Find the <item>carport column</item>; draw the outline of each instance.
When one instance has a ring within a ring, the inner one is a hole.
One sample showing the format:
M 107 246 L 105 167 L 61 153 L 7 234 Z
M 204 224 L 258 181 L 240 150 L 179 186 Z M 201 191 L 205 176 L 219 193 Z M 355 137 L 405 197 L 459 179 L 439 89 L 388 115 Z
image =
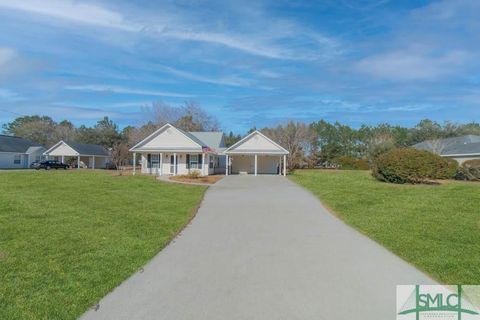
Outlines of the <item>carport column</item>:
M 132 175 L 135 175 L 136 173 L 136 154 L 134 151 L 133 156 L 133 164 Z
M 77 158 L 77 169 L 80 169 L 80 155 L 78 155 Z
M 257 154 L 254 155 L 255 162 L 255 166 L 254 175 L 257 176 L 257 160 L 258 162 L 257 158 Z
M 226 155 L 226 168 L 225 175 L 228 176 L 229 174 L 229 157 L 230 156 Z
M 163 175 L 163 153 L 160 153 L 160 175 Z
M 202 175 L 205 175 L 205 162 L 206 158 L 205 153 L 202 153 Z
M 287 162 L 286 158 L 286 155 L 284 155 L 283 164 L 283 175 L 286 176 L 286 160 Z
M 173 165 L 174 165 L 173 175 L 176 175 L 177 173 L 177 156 L 175 152 L 174 155 L 174 161 Z
M 92 156 L 92 169 L 95 169 L 95 156 Z

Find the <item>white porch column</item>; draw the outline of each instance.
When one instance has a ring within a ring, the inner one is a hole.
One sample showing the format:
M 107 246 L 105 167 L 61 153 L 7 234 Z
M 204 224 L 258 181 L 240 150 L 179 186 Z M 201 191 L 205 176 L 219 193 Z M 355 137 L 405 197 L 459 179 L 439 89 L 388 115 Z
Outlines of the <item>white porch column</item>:
M 202 175 L 205 175 L 205 162 L 206 158 L 205 153 L 202 153 Z
M 177 155 L 178 154 L 174 153 L 174 164 L 173 162 L 174 167 L 173 174 L 174 176 L 177 175 Z
M 286 158 L 286 155 L 284 155 L 283 158 L 283 175 L 286 176 L 286 160 L 287 162 Z
M 229 174 L 229 157 L 230 156 L 226 155 L 226 170 L 225 175 L 228 176 Z
M 161 172 L 158 174 L 163 175 L 163 153 L 160 153 L 160 170 L 159 172 Z
M 254 175 L 257 176 L 257 155 L 256 153 L 254 157 L 255 163 Z
M 77 169 L 80 169 L 80 155 L 78 155 L 77 158 Z
M 95 156 L 92 156 L 92 169 L 95 169 Z
M 61 158 L 61 162 L 64 163 L 64 155 L 62 155 Z
M 280 155 L 279 159 L 279 163 L 278 168 L 279 168 L 278 173 L 278 175 L 281 175 L 282 173 L 282 158 Z
M 134 151 L 133 156 L 133 164 L 132 175 L 135 175 L 136 173 L 136 154 Z

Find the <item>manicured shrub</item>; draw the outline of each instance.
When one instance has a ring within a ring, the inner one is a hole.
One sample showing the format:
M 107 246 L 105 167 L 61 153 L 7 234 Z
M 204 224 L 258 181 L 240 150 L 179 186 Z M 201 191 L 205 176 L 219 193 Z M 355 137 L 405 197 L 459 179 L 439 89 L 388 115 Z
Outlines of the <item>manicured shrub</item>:
M 401 148 L 392 150 L 378 157 L 375 161 L 373 169 L 373 174 L 378 180 L 395 183 L 428 183 L 436 179 L 447 179 L 454 178 L 458 168 L 458 165 L 455 160 L 446 159 L 427 151 L 410 148 Z
M 368 162 L 366 160 L 362 159 L 353 158 L 353 157 L 344 156 L 339 158 L 336 161 L 336 163 L 339 167 L 339 169 L 348 170 L 366 170 L 370 169 Z
M 467 180 L 480 180 L 480 159 L 473 159 L 475 160 L 471 160 L 465 161 L 462 165 L 462 171 L 465 176 L 466 176 Z

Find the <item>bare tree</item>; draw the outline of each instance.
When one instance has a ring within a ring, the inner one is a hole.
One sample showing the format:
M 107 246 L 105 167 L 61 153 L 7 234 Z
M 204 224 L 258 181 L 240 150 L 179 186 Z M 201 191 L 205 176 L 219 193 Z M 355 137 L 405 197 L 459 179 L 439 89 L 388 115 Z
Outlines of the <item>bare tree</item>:
M 262 129 L 262 132 L 284 147 L 289 151 L 288 160 L 288 166 L 289 170 L 296 168 L 300 168 L 308 166 L 310 163 L 309 158 L 313 153 L 315 136 L 313 130 L 305 123 L 290 121 L 285 125 L 279 125 L 273 128 L 266 128 Z
M 424 142 L 427 150 L 440 155 L 445 149 L 454 144 L 455 144 L 455 140 L 453 139 L 436 139 L 432 140 L 428 140 Z
M 196 102 L 190 101 L 185 102 L 182 106 L 175 107 L 159 101 L 151 104 L 153 105 L 143 108 L 148 118 L 149 123 L 153 123 L 157 128 L 162 126 L 167 123 L 173 124 L 179 128 L 188 131 L 214 131 L 219 129 L 219 124 L 217 119 L 209 114 L 199 106 Z
M 122 168 L 128 158 L 129 154 L 129 150 L 128 146 L 126 142 L 119 142 L 115 144 L 114 144 L 111 150 L 111 157 L 119 175 L 122 175 Z

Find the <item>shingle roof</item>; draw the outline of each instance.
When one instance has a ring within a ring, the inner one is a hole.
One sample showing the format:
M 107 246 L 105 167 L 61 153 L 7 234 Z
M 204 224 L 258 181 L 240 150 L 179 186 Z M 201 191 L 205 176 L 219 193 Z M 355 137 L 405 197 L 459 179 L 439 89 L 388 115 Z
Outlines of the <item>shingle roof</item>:
M 440 155 L 462 155 L 475 154 L 480 153 L 480 136 L 476 135 L 465 135 L 463 136 L 455 137 L 443 139 L 433 140 L 429 140 L 418 143 L 412 146 L 417 149 L 432 151 L 435 151 L 434 148 L 441 150 Z
M 476 154 L 480 154 L 480 142 L 476 142 L 474 143 L 470 143 L 454 145 L 446 148 L 441 154 L 444 155 L 461 155 Z
M 29 148 L 29 147 L 36 146 L 41 146 L 38 144 L 30 141 L 23 138 L 13 136 L 1 135 L 0 136 L 0 152 L 9 152 L 22 153 L 26 153 Z
M 199 140 L 202 141 L 205 145 L 212 148 L 219 149 L 224 147 L 223 142 L 223 132 L 190 132 L 188 133 L 194 136 Z
M 103 156 L 109 156 L 109 153 L 103 146 L 94 144 L 84 144 L 66 141 L 65 143 L 76 151 L 80 154 L 82 155 Z

